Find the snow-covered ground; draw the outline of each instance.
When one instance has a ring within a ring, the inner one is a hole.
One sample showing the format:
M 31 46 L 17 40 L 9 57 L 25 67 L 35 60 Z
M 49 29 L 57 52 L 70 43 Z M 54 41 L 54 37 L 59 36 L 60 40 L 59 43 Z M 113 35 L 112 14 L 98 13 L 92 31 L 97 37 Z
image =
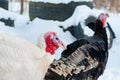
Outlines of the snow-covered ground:
M 1 21 L 0 24 L 0 32 L 1 34 L 5 34 L 20 37 L 26 39 L 36 45 L 37 43 L 37 39 L 40 34 L 49 31 L 53 31 L 57 32 L 63 41 L 66 45 L 71 43 L 76 40 L 75 39 L 69 32 L 65 32 L 65 33 L 57 26 L 62 25 L 65 27 L 67 27 L 71 25 L 77 25 L 79 21 L 84 22 L 84 18 L 85 20 L 90 14 L 93 15 L 97 16 L 100 12 L 104 12 L 103 11 L 99 11 L 95 9 L 93 10 L 92 10 L 85 6 L 78 6 L 73 14 L 70 18 L 63 22 L 56 21 L 50 20 L 45 20 L 37 18 L 36 17 L 33 21 L 29 21 L 29 17 L 25 15 L 21 15 L 10 12 L 5 10 L 1 8 L 0 9 L 0 18 L 6 18 L 10 17 L 15 20 L 15 26 L 14 28 L 4 25 Z M 108 62 L 107 67 L 104 74 L 98 79 L 101 80 L 112 80 L 117 79 L 115 80 L 120 80 L 120 69 L 119 71 L 120 64 L 119 60 L 120 56 L 119 52 L 120 48 L 120 33 L 119 28 L 120 24 L 119 23 L 120 19 L 120 15 L 110 14 L 108 21 L 113 29 L 116 35 L 116 40 L 115 38 L 113 46 L 109 51 L 109 58 Z M 94 33 L 91 30 L 86 27 L 83 27 L 87 35 L 91 35 Z M 56 53 L 56 58 L 57 60 L 60 56 L 60 54 L 62 51 L 60 48 Z M 64 0 L 66 1 L 68 0 Z

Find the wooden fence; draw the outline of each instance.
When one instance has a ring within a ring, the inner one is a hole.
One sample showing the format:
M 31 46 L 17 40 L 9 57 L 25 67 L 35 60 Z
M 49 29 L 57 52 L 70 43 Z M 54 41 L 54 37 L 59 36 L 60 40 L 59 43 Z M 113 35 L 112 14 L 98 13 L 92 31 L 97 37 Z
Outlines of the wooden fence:
M 92 2 L 84 2 L 86 1 L 80 2 L 72 2 L 68 4 L 62 4 L 64 3 L 56 4 L 51 3 L 37 2 L 31 2 L 30 0 L 29 5 L 29 11 L 30 19 L 32 20 L 36 17 L 38 17 L 42 19 L 53 20 L 63 21 L 70 17 L 73 13 L 75 8 L 77 7 L 75 6 L 82 5 L 86 5 L 90 7 L 91 8 L 93 8 L 93 6 Z
M 0 7 L 1 7 L 8 10 L 8 0 L 0 0 Z

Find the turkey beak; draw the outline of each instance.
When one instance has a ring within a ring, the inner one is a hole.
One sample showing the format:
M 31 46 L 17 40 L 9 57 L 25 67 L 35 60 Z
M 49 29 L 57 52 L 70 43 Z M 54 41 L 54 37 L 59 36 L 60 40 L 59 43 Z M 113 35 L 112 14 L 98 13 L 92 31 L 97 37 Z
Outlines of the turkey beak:
M 62 43 L 64 42 L 60 42 L 59 47 L 60 47 L 64 50 L 66 50 L 66 46 Z

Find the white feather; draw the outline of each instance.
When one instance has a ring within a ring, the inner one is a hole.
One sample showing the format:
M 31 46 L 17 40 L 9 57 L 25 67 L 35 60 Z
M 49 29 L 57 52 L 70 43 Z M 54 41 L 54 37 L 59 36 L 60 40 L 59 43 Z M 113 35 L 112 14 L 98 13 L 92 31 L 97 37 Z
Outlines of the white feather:
M 38 39 L 43 41 L 42 42 L 42 43 L 39 41 L 39 47 L 38 47 L 27 41 L 19 38 L 13 37 L 12 37 L 5 35 L 0 34 L 0 80 L 43 80 L 45 74 L 48 68 L 48 67 L 53 60 L 54 59 L 54 55 L 50 55 L 50 54 L 45 52 L 45 43 L 43 38 L 41 37 Z M 41 43 L 41 47 L 40 45 Z

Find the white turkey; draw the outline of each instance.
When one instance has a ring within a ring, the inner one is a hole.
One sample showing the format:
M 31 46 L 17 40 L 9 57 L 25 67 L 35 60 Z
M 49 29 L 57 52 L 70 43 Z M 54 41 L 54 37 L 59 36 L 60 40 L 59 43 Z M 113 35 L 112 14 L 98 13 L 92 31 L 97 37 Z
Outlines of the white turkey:
M 56 33 L 54 32 L 48 32 L 43 35 L 39 36 L 38 47 L 27 41 L 16 37 L 12 37 L 7 35 L 0 34 L 0 80 L 43 80 L 45 74 L 47 70 L 49 65 L 51 64 L 54 59 L 54 56 L 55 52 L 60 46 L 65 49 L 65 48 L 61 40 L 58 38 Z

